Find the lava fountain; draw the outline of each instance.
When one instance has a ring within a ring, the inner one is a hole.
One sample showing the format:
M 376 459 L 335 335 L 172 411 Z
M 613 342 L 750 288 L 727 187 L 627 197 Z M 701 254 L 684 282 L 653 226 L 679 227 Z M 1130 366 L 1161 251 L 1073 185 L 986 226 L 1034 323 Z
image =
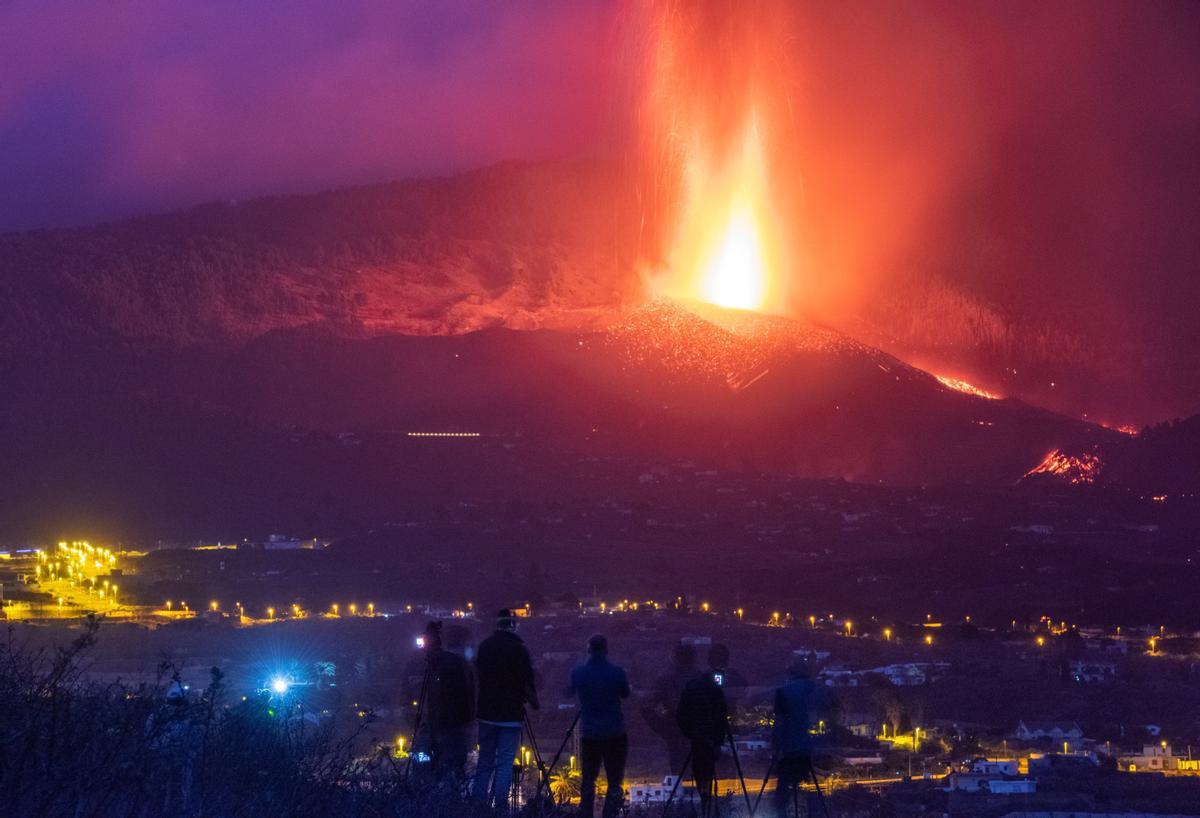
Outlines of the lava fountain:
M 778 70 L 784 51 L 777 7 L 769 3 L 702 3 L 677 0 L 656 5 L 658 16 L 652 27 L 648 91 L 642 108 L 651 192 L 657 257 L 650 285 L 656 294 L 678 300 L 701 301 L 728 308 L 778 313 L 787 311 L 788 263 L 794 256 L 785 245 L 787 233 L 779 216 L 787 197 L 788 174 L 782 173 L 771 148 L 780 146 L 781 121 L 786 121 L 787 91 L 778 78 L 786 73 Z
M 686 169 L 685 205 L 669 259 L 671 294 L 705 301 L 724 307 L 751 310 L 769 309 L 775 294 L 772 280 L 777 252 L 773 239 L 777 234 L 770 211 L 765 160 L 756 130 L 752 125 L 747 127 L 742 143 L 732 156 L 721 160 L 696 161 Z

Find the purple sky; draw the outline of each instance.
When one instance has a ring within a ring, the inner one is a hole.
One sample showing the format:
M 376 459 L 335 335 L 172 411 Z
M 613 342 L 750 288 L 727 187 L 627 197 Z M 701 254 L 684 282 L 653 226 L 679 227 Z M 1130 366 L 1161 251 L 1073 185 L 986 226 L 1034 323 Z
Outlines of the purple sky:
M 371 0 L 252 2 L 13 0 L 0 9 L 0 230 L 81 223 L 210 200 L 317 188 L 472 167 L 504 159 L 570 156 L 594 151 L 603 112 L 596 95 L 610 67 L 601 58 L 612 29 L 612 2 L 525 0 L 520 3 Z

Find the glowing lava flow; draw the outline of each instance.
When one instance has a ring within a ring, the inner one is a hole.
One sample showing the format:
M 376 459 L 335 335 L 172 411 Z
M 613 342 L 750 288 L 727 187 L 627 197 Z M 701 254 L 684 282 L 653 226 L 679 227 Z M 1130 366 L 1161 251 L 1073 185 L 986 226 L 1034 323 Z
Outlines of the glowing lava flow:
M 1046 455 L 1042 462 L 1026 473 L 1025 477 L 1043 474 L 1054 475 L 1075 485 L 1085 485 L 1095 483 L 1103 468 L 1103 461 L 1094 453 L 1084 453 L 1077 455 L 1070 455 L 1056 449 Z
M 945 386 L 956 391 L 991 400 L 999 400 L 1000 396 L 986 391 L 963 380 L 947 376 L 935 375 L 936 379 Z

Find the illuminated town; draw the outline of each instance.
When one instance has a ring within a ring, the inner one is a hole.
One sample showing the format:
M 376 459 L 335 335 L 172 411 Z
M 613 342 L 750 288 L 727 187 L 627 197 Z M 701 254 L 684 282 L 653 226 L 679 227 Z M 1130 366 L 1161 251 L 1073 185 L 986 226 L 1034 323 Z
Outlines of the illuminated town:
M 753 548 L 718 581 L 692 569 L 658 575 L 615 572 L 589 583 L 569 578 L 569 563 L 548 559 L 540 572 L 521 571 L 496 588 L 481 551 L 478 579 L 460 570 L 452 583 L 436 580 L 443 551 L 418 545 L 432 528 L 451 522 L 465 531 L 504 528 L 504 511 L 473 507 L 403 524 L 406 571 L 382 581 L 376 557 L 321 537 L 135 546 L 72 541 L 0 552 L 7 620 L 36 628 L 36 643 L 51 641 L 85 617 L 98 617 L 113 634 L 96 649 L 88 674 L 123 684 L 156 684 L 166 661 L 184 689 L 202 691 L 215 665 L 235 695 L 285 700 L 331 722 L 365 722 L 357 735 L 360 751 L 408 759 L 421 659 L 418 638 L 430 619 L 462 624 L 475 641 L 487 634 L 487 611 L 511 599 L 545 688 L 542 710 L 532 717 L 538 737 L 563 735 L 576 707 L 553 683 L 584 657 L 580 646 L 597 629 L 607 633 L 632 674 L 631 714 L 646 712 L 674 644 L 729 646 L 733 733 L 748 780 L 758 781 L 770 762 L 770 698 L 788 656 L 812 657 L 838 705 L 830 720 L 816 727 L 834 743 L 827 785 L 829 794 L 864 792 L 888 800 L 1005 799 L 1061 791 L 1063 775 L 1128 776 L 1150 792 L 1161 778 L 1200 776 L 1192 664 L 1199 638 L 1172 607 L 1079 605 L 1070 584 L 1029 587 L 1021 604 L 984 588 L 1007 570 L 1003 553 L 974 557 L 982 594 L 946 595 L 932 566 L 954 557 L 934 549 L 918 560 L 928 567 L 907 579 L 911 594 L 888 591 L 900 578 L 890 558 L 857 550 L 851 559 L 817 553 L 806 559 L 833 573 L 752 597 L 753 555 L 779 528 L 765 498 L 799 497 L 811 532 L 821 506 L 840 523 L 841 536 L 822 535 L 834 547 L 852 549 L 864 524 L 901 526 L 907 517 L 925 521 L 925 535 L 992 537 L 943 498 L 803 482 L 747 480 L 734 474 L 699 477 L 714 497 L 700 532 L 736 521 L 740 504 L 715 501 L 724 490 L 761 497 Z M 1072 522 L 1073 514 L 1095 512 L 1062 493 L 1052 514 L 1042 492 L 1023 491 L 1028 508 L 1009 498 L 1002 507 L 1023 509 L 1002 530 L 1033 576 L 1055 574 L 1053 549 L 1072 549 L 1072 526 L 1084 522 L 1091 543 L 1105 536 L 1095 519 Z M 660 804 L 669 788 L 661 738 L 653 721 L 630 715 L 631 750 L 627 784 L 632 798 Z M 1170 524 L 1172 507 L 1196 498 L 1124 499 L 1125 508 L 1109 511 L 1115 555 L 1129 548 L 1122 513 Z M 664 504 L 636 526 L 618 503 L 613 534 L 668 548 L 673 512 Z M 565 540 L 605 532 L 604 511 L 588 510 L 588 531 L 573 531 L 569 521 L 581 510 L 562 507 L 522 513 L 558 527 Z M 554 785 L 565 798 L 578 768 L 577 741 Z M 1140 547 L 1163 554 L 1169 532 L 1153 531 Z M 524 782 L 526 799 L 537 789 L 538 766 L 527 759 Z M 1099 703 L 1116 695 L 1129 703 L 1121 716 Z M 718 786 L 736 795 L 740 782 L 726 769 Z M 1180 561 L 1199 557 L 1189 536 Z M 1074 803 L 1060 793 L 1050 802 Z

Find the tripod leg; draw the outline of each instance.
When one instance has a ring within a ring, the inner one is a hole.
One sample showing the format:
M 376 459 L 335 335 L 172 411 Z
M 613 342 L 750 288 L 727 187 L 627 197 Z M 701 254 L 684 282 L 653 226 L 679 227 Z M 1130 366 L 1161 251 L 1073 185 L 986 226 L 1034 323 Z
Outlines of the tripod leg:
M 535 795 L 535 801 L 540 802 L 541 797 L 542 785 L 544 783 L 549 793 L 550 782 L 550 778 L 554 770 L 557 766 L 566 747 L 577 726 L 581 716 L 581 710 L 575 716 L 549 766 L 545 771 L 541 781 L 539 781 L 538 791 Z
M 824 796 L 820 787 L 815 768 L 810 762 L 809 766 L 810 774 L 813 781 L 819 803 L 825 818 L 830 818 L 830 814 Z
M 753 814 L 753 809 L 744 776 L 736 746 L 731 729 L 727 721 L 726 726 L 726 735 L 731 751 L 741 788 L 745 801 L 748 810 Z
M 763 779 L 760 790 L 750 811 L 751 818 L 755 815 L 761 803 L 767 785 L 776 763 L 776 757 L 773 755 Z
M 690 747 L 678 775 L 675 779 L 667 800 L 664 804 L 663 814 L 664 818 L 668 814 L 669 808 L 674 798 L 680 783 L 684 776 L 692 759 L 692 750 Z
M 417 751 L 417 744 L 432 673 L 432 668 L 427 661 L 420 690 L 416 714 L 415 715 L 409 754 L 405 768 L 405 778 L 410 775 L 414 757 Z

